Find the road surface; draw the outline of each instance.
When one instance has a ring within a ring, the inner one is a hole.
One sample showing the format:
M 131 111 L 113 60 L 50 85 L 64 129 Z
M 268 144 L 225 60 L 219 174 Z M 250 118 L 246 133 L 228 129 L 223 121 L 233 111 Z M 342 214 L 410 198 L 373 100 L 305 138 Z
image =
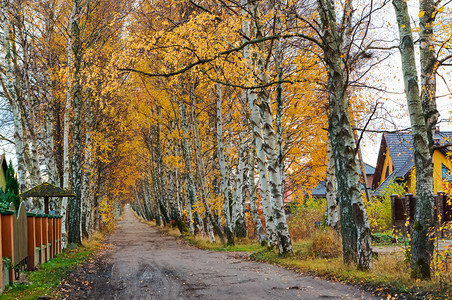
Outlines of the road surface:
M 74 271 L 62 285 L 60 293 L 66 299 L 227 299 L 375 299 L 372 295 L 355 287 L 301 275 L 283 268 L 263 263 L 249 261 L 243 258 L 244 254 L 228 252 L 216 252 L 202 250 L 186 245 L 176 238 L 162 234 L 154 227 L 139 222 L 130 208 L 126 206 L 123 220 L 119 222 L 116 230 L 106 241 L 111 245 L 92 259 Z

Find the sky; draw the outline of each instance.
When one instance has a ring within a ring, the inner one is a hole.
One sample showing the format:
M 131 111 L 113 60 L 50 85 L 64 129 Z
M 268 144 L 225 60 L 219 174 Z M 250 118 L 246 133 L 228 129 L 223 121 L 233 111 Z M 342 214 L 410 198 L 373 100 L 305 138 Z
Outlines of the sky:
M 375 82 L 382 83 L 390 93 L 374 93 L 375 97 L 382 101 L 387 120 L 383 121 L 379 120 L 371 123 L 371 129 L 398 130 L 410 127 L 409 115 L 404 90 L 402 69 L 401 68 L 401 58 L 397 48 L 389 58 L 376 67 L 372 72 L 371 76 Z M 398 44 L 398 33 L 396 19 L 393 7 L 390 3 L 375 17 L 376 27 L 374 34 L 387 42 L 388 46 Z M 437 99 L 437 106 L 440 113 L 440 121 L 439 126 L 441 131 L 452 131 L 451 115 L 452 107 L 452 99 L 449 93 L 446 85 L 442 79 L 437 78 L 437 96 L 444 96 Z M 362 151 L 365 162 L 373 166 L 377 165 L 376 164 L 381 138 L 381 134 L 375 135 L 364 135 Z M 418 2 L 410 0 L 408 3 L 412 21 L 412 28 L 416 27 L 416 22 L 419 13 Z M 443 68 L 439 70 L 452 89 L 452 66 L 449 69 Z M 439 18 L 451 18 L 451 14 L 446 10 Z M 417 54 L 418 71 L 419 69 L 419 52 Z M 415 35 L 414 40 L 418 39 Z

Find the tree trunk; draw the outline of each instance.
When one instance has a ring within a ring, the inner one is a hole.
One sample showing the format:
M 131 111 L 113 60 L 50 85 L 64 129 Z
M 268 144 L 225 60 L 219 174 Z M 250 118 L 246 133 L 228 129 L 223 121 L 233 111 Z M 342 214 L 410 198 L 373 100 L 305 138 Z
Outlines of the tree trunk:
M 81 197 L 82 179 L 82 160 L 83 152 L 82 129 L 83 105 L 81 77 L 82 65 L 82 44 L 79 14 L 81 13 L 81 0 L 74 0 L 73 3 L 75 7 L 75 17 L 72 21 L 71 30 L 72 28 L 72 52 L 74 56 L 74 76 L 73 99 L 74 122 L 73 123 L 73 151 L 71 165 L 72 174 L 71 179 L 72 192 L 77 196 L 69 199 L 68 216 L 68 243 L 76 243 L 80 244 L 82 240 L 81 231 L 81 207 L 82 201 Z
M 73 95 L 72 92 L 72 82 L 73 62 L 72 58 L 73 50 L 73 32 L 75 24 L 78 19 L 78 11 L 77 2 L 73 0 L 73 5 L 71 14 L 69 18 L 68 43 L 67 48 L 67 74 L 67 83 L 66 100 L 64 112 L 64 122 L 63 145 L 63 189 L 69 189 L 70 171 L 69 141 L 70 123 L 70 118 L 72 110 Z M 63 197 L 60 211 L 62 216 L 62 247 L 65 248 L 67 237 L 66 228 L 67 230 L 67 213 L 68 199 L 67 197 Z
M 335 174 L 335 166 L 333 152 L 331 144 L 330 135 L 328 135 L 328 150 L 327 148 L 328 159 L 326 175 L 326 199 L 327 203 L 326 212 L 326 225 L 334 229 L 338 229 L 339 216 L 338 215 L 337 190 L 337 182 Z
M 248 103 L 249 108 L 251 112 L 251 122 L 253 129 L 253 138 L 256 149 L 257 166 L 259 173 L 260 192 L 264 214 L 268 245 L 272 247 L 278 245 L 278 237 L 276 234 L 276 229 L 272 204 L 272 198 L 269 184 L 268 165 L 267 158 L 263 148 L 264 143 L 261 122 L 261 117 L 258 104 L 257 90 L 248 90 L 242 94 Z M 257 65 L 257 53 L 253 53 L 253 58 L 251 55 L 250 46 L 248 45 L 244 47 L 243 52 L 244 59 L 247 64 L 250 71 L 258 70 Z M 241 2 L 242 6 L 247 8 L 249 12 L 257 14 L 257 3 L 242 1 Z M 250 23 L 245 17 L 242 28 L 245 37 L 250 38 Z
M 187 109 L 185 103 L 181 102 L 179 105 L 181 120 L 181 125 L 183 133 L 182 142 L 182 148 L 183 156 L 185 164 L 187 185 L 187 220 L 190 233 L 193 234 L 195 233 L 192 218 L 192 208 L 193 204 L 197 201 L 197 197 L 194 182 L 191 163 L 191 153 L 190 148 L 188 142 L 188 132 Z
M 223 134 L 223 130 L 222 99 L 221 86 L 218 82 L 215 86 L 217 98 L 216 99 L 216 120 L 218 156 L 219 161 L 220 175 L 221 186 L 223 205 L 223 214 L 225 223 L 224 227 L 228 245 L 234 245 L 234 233 L 232 229 L 229 206 L 229 193 L 230 186 L 228 185 L 227 178 L 226 170 L 224 153 Z
M 236 171 L 235 182 L 235 191 L 234 200 L 232 206 L 232 221 L 234 225 L 234 233 L 236 237 L 246 237 L 246 228 L 244 212 L 244 203 L 245 197 L 243 192 L 244 188 L 244 182 L 246 170 L 246 149 L 247 145 L 243 137 L 240 137 L 240 147 L 238 153 L 238 163 Z
M 426 100 L 425 106 L 428 110 L 428 115 L 424 112 L 419 92 L 414 47 L 407 5 L 403 0 L 394 0 L 393 4 L 395 9 L 400 37 L 400 49 L 405 90 L 411 122 L 414 151 L 414 159 L 416 171 L 416 194 L 417 198 L 415 212 L 411 249 L 411 277 L 416 278 L 430 278 L 430 263 L 433 252 L 433 242 L 428 235 L 429 228 L 434 226 L 433 193 L 433 165 L 431 151 L 429 147 L 429 134 L 432 134 L 427 125 L 426 120 L 433 129 L 436 124 L 435 115 L 436 106 L 427 99 L 434 96 L 435 91 L 434 74 L 424 74 L 420 77 L 423 82 L 423 96 Z M 432 41 L 428 40 L 432 37 L 428 31 L 433 31 L 432 27 L 427 28 L 424 22 L 430 17 L 425 15 L 421 19 L 421 59 L 426 61 L 421 63 L 423 72 L 433 70 L 434 66 L 428 66 L 432 54 L 422 48 L 429 47 Z M 433 5 L 430 0 L 425 3 L 421 3 L 420 9 L 427 9 L 424 14 L 432 13 L 429 5 Z
M 255 152 L 254 147 L 251 147 L 250 163 L 249 170 L 249 179 L 248 177 L 249 182 L 250 206 L 250 210 L 254 223 L 255 231 L 259 244 L 262 245 L 266 242 L 265 234 L 261 220 L 258 212 L 257 205 L 256 189 L 257 189 L 255 182 Z
M 355 147 L 349 114 L 349 104 L 347 96 L 347 77 L 343 68 L 342 58 L 344 54 L 343 42 L 349 38 L 343 36 L 344 32 L 339 32 L 336 20 L 336 13 L 333 0 L 317 0 L 320 17 L 324 56 L 328 73 L 328 81 L 327 88 L 329 96 L 329 130 L 335 163 L 341 219 L 341 228 L 343 248 L 343 257 L 345 263 L 356 262 L 359 269 L 372 270 L 372 248 L 370 227 L 361 194 L 359 176 L 355 158 Z M 353 10 L 350 0 L 344 4 L 347 9 L 343 12 L 351 19 Z M 350 28 L 345 28 L 345 32 L 349 32 Z
M 208 224 L 210 223 L 210 229 L 207 227 L 208 230 L 213 228 L 219 237 L 223 245 L 225 242 L 224 236 L 220 225 L 213 216 L 211 208 L 209 203 L 206 198 L 207 194 L 206 185 L 207 187 L 206 178 L 206 170 L 204 160 L 202 154 L 202 143 L 199 131 L 198 120 L 197 122 L 195 102 L 192 109 L 193 128 L 193 136 L 195 147 L 195 152 L 197 159 L 196 158 L 198 172 L 197 173 L 199 178 L 200 186 L 201 199 L 203 204 L 205 208 Z M 213 234 L 210 235 L 209 240 L 214 242 L 215 238 Z

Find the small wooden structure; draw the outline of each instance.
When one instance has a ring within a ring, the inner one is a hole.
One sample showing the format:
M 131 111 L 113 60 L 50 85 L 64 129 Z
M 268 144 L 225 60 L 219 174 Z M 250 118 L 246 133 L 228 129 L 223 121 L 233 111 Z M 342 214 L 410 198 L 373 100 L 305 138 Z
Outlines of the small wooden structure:
M 397 195 L 392 195 L 391 199 L 392 221 L 393 229 L 403 233 L 411 232 L 412 227 L 415 220 L 415 214 L 416 198 L 411 194 L 407 193 L 404 198 Z M 444 223 L 452 221 L 452 204 L 449 200 L 450 196 L 443 193 L 439 193 L 434 196 L 434 209 L 435 225 L 439 227 Z
M 76 195 L 72 193 L 61 188 L 46 182 L 43 183 L 33 188 L 20 194 L 19 193 L 19 197 L 25 198 L 32 197 L 44 197 L 44 210 L 45 214 L 49 214 L 49 197 L 75 197 Z

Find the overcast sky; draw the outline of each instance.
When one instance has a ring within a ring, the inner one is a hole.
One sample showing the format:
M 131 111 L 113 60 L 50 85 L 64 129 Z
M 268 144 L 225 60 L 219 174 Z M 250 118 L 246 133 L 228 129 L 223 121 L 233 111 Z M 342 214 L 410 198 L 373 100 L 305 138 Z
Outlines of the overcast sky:
M 410 124 L 404 91 L 403 80 L 401 66 L 401 59 L 398 50 L 394 50 L 391 57 L 373 70 L 371 75 L 376 82 L 382 82 L 390 93 L 383 94 L 379 93 L 375 93 L 383 104 L 385 110 L 389 119 L 384 122 L 378 120 L 372 123 L 372 129 L 380 129 L 391 130 L 409 128 Z M 387 45 L 398 45 L 398 33 L 396 19 L 392 4 L 388 4 L 374 19 L 377 28 L 374 30 L 376 35 L 387 41 L 395 40 Z M 438 110 L 441 114 L 440 119 L 444 120 L 439 124 L 441 131 L 452 131 L 452 123 L 443 121 L 446 120 L 451 120 L 452 100 L 447 88 L 443 80 L 437 77 L 438 87 L 437 96 L 442 96 L 437 99 Z M 375 167 L 381 139 L 381 133 L 377 136 L 373 135 L 366 135 L 363 144 L 362 152 L 365 161 Z M 417 1 L 410 0 L 408 3 L 413 22 L 412 23 L 412 29 L 417 26 L 419 10 Z M 452 88 L 452 67 L 447 68 L 442 68 L 440 72 Z M 452 18 L 449 10 L 451 5 L 440 16 L 441 19 L 448 19 Z M 418 39 L 415 35 L 414 40 Z

